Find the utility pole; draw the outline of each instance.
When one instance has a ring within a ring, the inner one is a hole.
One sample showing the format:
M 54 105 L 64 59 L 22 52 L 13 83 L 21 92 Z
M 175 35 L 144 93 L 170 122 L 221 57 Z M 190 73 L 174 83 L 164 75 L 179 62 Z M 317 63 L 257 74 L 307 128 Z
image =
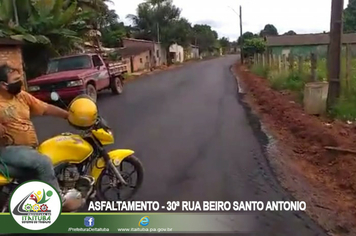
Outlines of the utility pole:
M 343 31 L 343 23 L 342 19 L 343 13 L 344 0 L 332 0 L 331 19 L 330 30 L 329 37 L 330 39 L 328 51 L 328 76 L 329 84 L 327 104 L 328 104 L 328 108 L 335 104 L 340 95 L 340 82 L 341 60 L 342 37 Z
M 243 53 L 243 47 L 242 32 L 243 32 L 242 27 L 242 9 L 241 4 L 239 9 L 240 11 L 240 16 L 239 14 L 240 20 L 240 40 L 241 38 L 240 45 L 240 54 L 241 64 L 245 63 L 244 62 Z
M 157 23 L 157 40 L 159 44 L 160 42 L 160 36 L 159 27 L 159 23 Z

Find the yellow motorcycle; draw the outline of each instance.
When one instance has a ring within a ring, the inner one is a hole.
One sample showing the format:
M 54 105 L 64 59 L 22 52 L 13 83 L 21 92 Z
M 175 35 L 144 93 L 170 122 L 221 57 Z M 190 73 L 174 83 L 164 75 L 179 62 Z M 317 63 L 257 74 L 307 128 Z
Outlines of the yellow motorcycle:
M 62 193 L 65 199 L 77 200 L 76 203 L 70 211 L 75 211 L 84 206 L 89 199 L 95 199 L 103 201 L 129 200 L 141 186 L 143 179 L 143 166 L 139 159 L 134 156 L 134 151 L 125 149 L 118 149 L 107 152 L 104 147 L 114 143 L 114 137 L 112 132 L 104 119 L 98 116 L 94 125 L 87 129 L 81 130 L 80 134 L 64 133 L 46 140 L 38 146 L 38 151 L 51 158 Z M 11 193 L 17 186 L 28 179 L 29 173 L 17 179 L 13 179 L 0 174 L 0 206 L 3 212 L 8 211 L 8 204 Z M 123 164 L 128 164 L 133 166 L 134 170 L 127 174 Z M 56 92 L 52 92 L 51 97 L 53 101 L 57 101 L 61 99 Z M 131 184 L 130 177 L 136 172 L 137 174 L 135 184 Z M 122 196 L 122 192 L 124 188 L 131 190 L 127 197 Z M 115 190 L 112 194 L 106 195 L 109 190 Z M 106 179 L 109 187 L 104 187 Z

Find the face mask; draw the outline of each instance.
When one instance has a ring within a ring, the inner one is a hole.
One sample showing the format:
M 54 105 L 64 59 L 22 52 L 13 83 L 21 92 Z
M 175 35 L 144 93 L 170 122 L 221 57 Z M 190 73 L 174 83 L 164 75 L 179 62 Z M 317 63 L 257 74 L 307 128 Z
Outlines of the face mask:
M 20 80 L 17 81 L 12 83 L 8 83 L 7 85 L 7 89 L 8 93 L 13 94 L 11 95 L 16 95 L 20 93 L 21 91 L 22 85 L 22 81 Z

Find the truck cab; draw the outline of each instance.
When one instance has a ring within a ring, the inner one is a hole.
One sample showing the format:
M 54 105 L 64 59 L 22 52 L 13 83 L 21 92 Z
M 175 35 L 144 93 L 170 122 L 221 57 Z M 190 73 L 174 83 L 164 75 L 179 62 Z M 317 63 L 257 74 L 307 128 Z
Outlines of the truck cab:
M 58 93 L 63 101 L 69 102 L 79 94 L 87 94 L 93 98 L 96 102 L 98 92 L 105 89 L 111 89 L 112 92 L 116 94 L 121 94 L 123 87 L 123 74 L 128 72 L 125 64 L 121 62 L 115 63 L 106 63 L 99 54 L 76 54 L 76 55 L 54 58 L 49 61 L 47 68 L 47 72 L 43 75 L 32 80 L 28 81 L 28 91 L 34 96 L 39 99 L 47 102 L 51 102 L 50 93 L 54 91 Z

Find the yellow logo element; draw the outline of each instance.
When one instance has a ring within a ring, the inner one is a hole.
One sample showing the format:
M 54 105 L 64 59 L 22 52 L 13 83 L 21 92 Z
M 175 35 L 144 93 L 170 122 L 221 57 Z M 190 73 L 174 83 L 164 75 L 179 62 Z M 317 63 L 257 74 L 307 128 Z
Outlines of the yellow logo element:
M 33 211 L 38 212 L 40 210 L 40 206 L 38 204 L 34 204 L 36 205 L 33 205 Z

